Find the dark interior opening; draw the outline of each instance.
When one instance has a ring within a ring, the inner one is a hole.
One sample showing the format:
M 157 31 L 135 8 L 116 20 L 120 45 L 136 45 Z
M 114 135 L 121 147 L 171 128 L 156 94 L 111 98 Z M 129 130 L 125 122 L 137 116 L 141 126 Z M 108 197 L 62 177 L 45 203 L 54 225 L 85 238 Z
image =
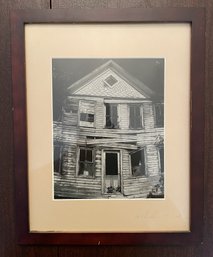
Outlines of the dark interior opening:
M 164 148 L 160 148 L 159 150 L 160 158 L 160 163 L 161 173 L 164 173 Z
M 60 168 L 61 169 L 61 147 L 59 146 L 55 146 L 54 149 L 54 172 L 56 172 L 60 173 L 61 172 Z
M 106 153 L 106 175 L 118 175 L 118 160 L 117 153 Z
M 84 148 L 80 148 L 80 152 L 79 167 L 79 175 L 92 176 L 94 176 L 94 170 L 93 155 L 93 151 L 92 149 Z
M 145 169 L 145 162 L 144 149 L 141 149 L 131 154 L 131 160 L 132 170 L 132 174 L 135 176 L 144 176 L 146 174 Z

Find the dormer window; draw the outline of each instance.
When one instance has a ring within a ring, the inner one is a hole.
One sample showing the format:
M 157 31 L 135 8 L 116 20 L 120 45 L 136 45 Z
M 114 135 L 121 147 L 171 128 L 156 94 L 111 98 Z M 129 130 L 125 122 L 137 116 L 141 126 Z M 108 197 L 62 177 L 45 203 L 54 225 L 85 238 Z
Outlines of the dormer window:
M 104 83 L 106 86 L 110 86 L 110 87 L 117 83 L 119 81 L 113 76 L 112 75 L 108 76 L 104 81 Z

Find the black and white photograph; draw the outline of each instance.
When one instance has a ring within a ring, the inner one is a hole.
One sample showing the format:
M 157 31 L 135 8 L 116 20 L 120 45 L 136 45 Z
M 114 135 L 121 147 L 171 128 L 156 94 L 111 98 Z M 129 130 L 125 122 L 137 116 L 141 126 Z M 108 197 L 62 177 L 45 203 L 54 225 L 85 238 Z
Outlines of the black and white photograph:
M 164 199 L 164 191 L 165 187 L 164 180 L 164 151 L 164 84 L 165 62 L 164 58 L 78 58 L 53 58 L 52 63 L 53 135 L 53 167 L 54 199 L 148 199 L 157 198 Z

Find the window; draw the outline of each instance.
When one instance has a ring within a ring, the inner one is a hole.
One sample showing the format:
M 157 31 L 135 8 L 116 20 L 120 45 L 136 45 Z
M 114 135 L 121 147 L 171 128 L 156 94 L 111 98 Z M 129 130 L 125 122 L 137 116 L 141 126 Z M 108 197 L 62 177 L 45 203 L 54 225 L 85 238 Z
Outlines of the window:
M 94 114 L 86 113 L 80 113 L 80 121 L 93 122 L 94 122 Z
M 110 129 L 117 128 L 118 128 L 118 118 L 117 105 L 115 104 L 111 104 L 107 103 L 105 104 L 106 108 L 106 128 L 112 128 Z
M 163 127 L 164 125 L 164 105 L 161 103 L 156 103 L 154 106 L 155 122 L 155 126 L 158 127 Z
M 145 151 L 144 149 L 140 149 L 140 150 L 135 151 L 131 153 L 130 154 L 131 158 L 131 162 L 132 174 L 134 176 L 144 176 L 146 175 L 145 160 Z
M 136 129 L 142 128 L 142 124 L 141 105 L 130 105 L 129 108 L 129 128 Z
M 94 166 L 93 149 L 89 148 L 80 147 L 79 162 L 79 168 L 78 175 L 86 176 L 90 176 L 93 177 L 94 175 Z
M 105 85 L 108 86 L 112 86 L 118 82 L 116 78 L 113 76 L 111 75 L 107 77 L 104 81 Z
M 90 127 L 94 127 L 95 115 L 94 116 L 95 108 L 95 102 L 93 101 L 82 101 L 82 99 L 79 103 L 80 114 L 79 121 L 79 126 Z
M 159 154 L 159 160 L 160 172 L 163 173 L 164 173 L 164 147 L 160 147 L 158 148 Z

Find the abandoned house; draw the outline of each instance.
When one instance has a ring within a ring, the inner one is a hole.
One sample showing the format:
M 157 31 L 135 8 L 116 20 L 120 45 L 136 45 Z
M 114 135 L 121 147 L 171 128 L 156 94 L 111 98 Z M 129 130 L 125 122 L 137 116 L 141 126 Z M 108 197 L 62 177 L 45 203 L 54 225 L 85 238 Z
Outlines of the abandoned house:
M 148 194 L 159 187 L 159 181 L 164 177 L 164 108 L 163 99 L 157 98 L 154 92 L 142 82 L 132 76 L 114 61 L 110 60 L 83 78 L 68 87 L 67 96 L 63 103 L 61 117 L 60 121 L 54 121 L 53 126 L 54 154 L 54 199 L 117 198 L 147 198 Z

